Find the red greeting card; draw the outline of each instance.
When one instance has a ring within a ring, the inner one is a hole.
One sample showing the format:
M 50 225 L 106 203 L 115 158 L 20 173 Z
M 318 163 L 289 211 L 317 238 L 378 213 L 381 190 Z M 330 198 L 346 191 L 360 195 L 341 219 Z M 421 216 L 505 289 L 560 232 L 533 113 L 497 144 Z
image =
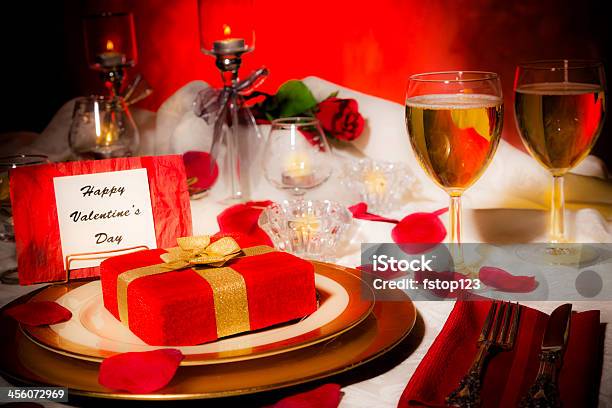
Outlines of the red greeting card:
M 66 280 L 66 256 L 82 252 L 92 252 L 91 247 L 103 252 L 122 254 L 126 248 L 138 247 L 159 248 L 175 246 L 177 237 L 192 235 L 191 213 L 184 166 L 181 156 L 159 156 L 123 158 L 95 161 L 78 161 L 17 168 L 10 172 L 10 185 L 19 275 L 21 285 Z M 71 264 L 70 279 L 99 276 L 99 259 L 94 261 L 83 261 L 79 264 Z

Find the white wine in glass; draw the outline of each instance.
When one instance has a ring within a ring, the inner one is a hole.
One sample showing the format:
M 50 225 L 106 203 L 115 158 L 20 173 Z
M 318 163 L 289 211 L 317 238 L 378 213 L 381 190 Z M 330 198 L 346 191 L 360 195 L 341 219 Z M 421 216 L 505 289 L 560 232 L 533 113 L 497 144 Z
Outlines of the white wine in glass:
M 479 178 L 486 168 L 496 150 L 501 134 L 503 119 L 503 103 L 501 87 L 498 75 L 490 72 L 468 71 L 450 71 L 412 75 L 409 81 L 406 99 L 406 125 L 412 147 L 420 164 L 432 180 L 450 195 L 450 244 L 453 244 L 455 265 L 460 266 L 463 262 L 461 247 L 461 207 L 460 200 L 463 192 Z
M 589 153 L 601 132 L 605 114 L 605 83 L 603 67 L 601 63 L 593 61 L 552 60 L 522 64 L 517 67 L 515 82 L 515 117 L 518 130 L 526 148 L 535 159 L 552 174 L 551 224 L 550 239 L 551 244 L 562 244 L 567 242 L 564 221 L 564 203 L 563 176 L 583 160 Z M 558 245 L 559 252 L 563 252 L 563 245 Z

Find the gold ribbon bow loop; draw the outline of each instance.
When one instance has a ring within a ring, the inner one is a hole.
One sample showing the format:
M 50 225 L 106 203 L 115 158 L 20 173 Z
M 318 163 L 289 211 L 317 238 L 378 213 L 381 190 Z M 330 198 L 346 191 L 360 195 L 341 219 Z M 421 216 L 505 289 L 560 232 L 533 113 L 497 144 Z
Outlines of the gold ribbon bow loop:
M 210 236 L 204 235 L 203 236 L 185 237 L 177 238 L 178 247 L 168 249 L 166 254 L 161 255 L 161 259 L 165 262 L 165 267 L 169 269 L 180 269 L 192 265 L 206 265 L 214 267 L 221 267 L 230 260 L 241 255 L 242 251 L 237 242 L 232 237 L 224 237 L 210 244 Z

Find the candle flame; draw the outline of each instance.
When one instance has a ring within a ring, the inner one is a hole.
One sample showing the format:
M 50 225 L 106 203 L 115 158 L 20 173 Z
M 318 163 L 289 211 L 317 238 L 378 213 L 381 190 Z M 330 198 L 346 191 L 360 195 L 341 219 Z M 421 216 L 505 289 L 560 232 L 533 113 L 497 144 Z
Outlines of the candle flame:
M 226 37 L 231 35 L 231 28 L 228 24 L 224 24 L 223 27 L 223 33 Z
M 109 39 L 106 43 L 106 50 L 109 51 L 113 51 L 114 49 L 114 45 L 113 41 Z

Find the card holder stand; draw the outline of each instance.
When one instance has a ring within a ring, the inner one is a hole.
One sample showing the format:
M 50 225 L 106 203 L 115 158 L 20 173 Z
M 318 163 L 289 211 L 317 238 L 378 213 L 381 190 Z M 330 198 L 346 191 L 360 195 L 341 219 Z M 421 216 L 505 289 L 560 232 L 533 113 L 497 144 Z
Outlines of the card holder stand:
M 141 250 L 149 250 L 150 248 L 145 245 L 137 246 L 121 249 L 106 251 L 90 252 L 67 255 L 65 259 L 66 273 L 65 280 L 56 283 L 61 284 L 65 284 L 70 282 L 70 273 L 72 269 L 71 265 L 74 261 L 91 260 L 103 260 L 116 255 L 125 254 L 135 252 Z

